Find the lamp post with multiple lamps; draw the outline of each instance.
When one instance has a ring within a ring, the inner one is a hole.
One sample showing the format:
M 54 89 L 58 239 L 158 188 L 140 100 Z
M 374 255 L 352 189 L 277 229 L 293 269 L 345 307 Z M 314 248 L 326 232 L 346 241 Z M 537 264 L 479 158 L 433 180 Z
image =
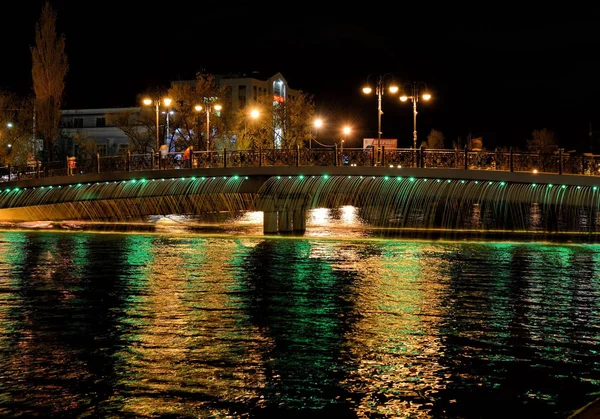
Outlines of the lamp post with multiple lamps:
M 378 97 L 378 141 L 377 146 L 381 145 L 381 137 L 382 133 L 381 124 L 381 117 L 383 113 L 382 108 L 382 97 L 384 93 L 384 84 L 386 77 L 390 77 L 392 81 L 389 85 L 388 89 L 390 93 L 394 93 L 398 92 L 399 88 L 394 82 L 391 73 L 387 73 L 382 75 L 377 76 L 376 83 L 375 92 Z M 367 84 L 362 89 L 365 94 L 370 94 L 373 90 L 369 83 L 370 78 L 374 74 L 370 74 L 367 78 Z
M 156 152 L 158 152 L 160 148 L 159 120 L 161 101 L 162 105 L 168 108 L 169 107 L 172 101 L 170 98 L 166 97 L 161 99 L 159 98 L 151 99 L 146 97 L 143 101 L 143 104 L 147 106 L 154 105 L 156 114 Z
M 201 105 L 195 105 L 194 110 L 199 113 L 204 109 L 206 112 L 206 151 L 210 151 L 210 116 L 211 110 L 219 111 L 222 109 L 222 105 L 218 104 L 211 105 L 213 98 L 209 99 L 205 99 L 205 103 L 204 107 Z M 198 136 L 198 149 L 200 149 L 200 139 Z
M 427 101 L 431 99 L 431 96 L 428 92 L 426 83 L 422 82 L 407 82 L 403 87 L 409 86 L 411 93 L 410 95 L 403 94 L 399 99 L 403 102 L 410 100 L 413 102 L 413 149 L 417 149 L 417 127 L 416 123 L 417 111 L 417 103 L 419 99 L 419 88 L 424 85 L 425 89 L 425 93 L 421 96 L 423 100 Z

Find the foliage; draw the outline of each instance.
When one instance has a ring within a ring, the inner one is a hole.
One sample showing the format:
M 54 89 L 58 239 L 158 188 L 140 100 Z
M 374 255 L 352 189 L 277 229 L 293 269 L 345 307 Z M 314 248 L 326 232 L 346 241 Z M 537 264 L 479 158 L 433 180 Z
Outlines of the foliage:
M 214 76 L 203 72 L 197 72 L 195 83 L 174 83 L 168 91 L 168 95 L 172 100 L 172 105 L 170 109 L 175 111 L 170 128 L 170 139 L 175 145 L 175 151 L 183 150 L 191 145 L 197 150 L 207 150 L 207 139 L 210 147 L 213 148 L 217 139 L 223 136 L 226 123 L 225 116 L 231 107 L 224 88 L 219 87 L 214 80 Z M 224 111 L 215 111 L 214 106 L 218 104 L 222 106 Z M 207 122 L 211 130 L 207 138 Z M 195 106 L 202 106 L 201 111 L 196 111 Z M 207 106 L 210 110 L 207 119 Z
M 526 143 L 528 151 L 543 153 L 550 153 L 554 152 L 558 150 L 558 138 L 553 131 L 544 128 L 540 130 L 533 130 L 531 139 L 527 139 Z
M 274 102 L 271 94 L 258 95 L 256 100 L 244 108 L 239 109 L 233 116 L 230 131 L 231 135 L 234 140 L 230 147 L 240 150 L 281 147 L 286 148 L 305 145 L 307 140 L 311 137 L 311 121 L 316 113 L 312 96 L 300 92 L 298 96 L 287 98 L 284 103 Z M 258 117 L 254 119 L 250 115 L 253 110 L 258 112 Z
M 3 165 L 22 165 L 26 164 L 28 159 L 33 153 L 32 133 L 33 104 L 31 100 L 25 99 L 19 99 L 16 95 L 6 92 L 0 92 L 0 160 Z
M 424 144 L 425 148 L 434 149 L 443 149 L 444 147 L 444 142 L 445 138 L 442 132 L 438 131 L 434 129 L 431 129 L 431 130 L 427 137 L 427 142 Z
M 56 15 L 48 1 L 44 6 L 39 20 L 36 25 L 35 46 L 31 49 L 32 59 L 32 70 L 33 88 L 36 98 L 35 110 L 36 114 L 36 127 L 44 140 L 46 156 L 49 161 L 54 160 L 54 143 L 60 129 L 61 110 L 64 92 L 65 80 L 68 69 L 67 58 L 65 54 L 65 35 L 56 36 Z

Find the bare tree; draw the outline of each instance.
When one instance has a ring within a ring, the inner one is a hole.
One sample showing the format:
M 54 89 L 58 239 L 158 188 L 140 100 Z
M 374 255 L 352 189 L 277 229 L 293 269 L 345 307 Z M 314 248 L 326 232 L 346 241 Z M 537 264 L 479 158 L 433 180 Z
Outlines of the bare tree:
M 47 160 L 52 161 L 54 157 L 54 143 L 60 129 L 60 121 L 66 75 L 68 71 L 68 65 L 65 50 L 65 39 L 64 35 L 57 36 L 56 29 L 56 15 L 48 1 L 44 6 L 39 20 L 36 25 L 35 47 L 31 48 L 32 58 L 32 75 L 35 98 L 36 119 L 37 129 L 44 139 L 44 148 Z

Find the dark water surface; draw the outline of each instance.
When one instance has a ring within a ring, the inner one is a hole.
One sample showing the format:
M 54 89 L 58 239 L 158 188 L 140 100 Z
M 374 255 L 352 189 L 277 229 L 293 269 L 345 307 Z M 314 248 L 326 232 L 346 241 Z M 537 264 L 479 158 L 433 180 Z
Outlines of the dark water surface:
M 600 388 L 600 245 L 586 244 L 455 242 L 365 238 L 339 239 L 315 235 L 299 238 L 222 235 L 32 231 L 0 231 L 0 416 L 5 417 L 116 417 L 223 418 L 227 417 L 436 418 L 524 417 L 561 418 L 596 398 Z

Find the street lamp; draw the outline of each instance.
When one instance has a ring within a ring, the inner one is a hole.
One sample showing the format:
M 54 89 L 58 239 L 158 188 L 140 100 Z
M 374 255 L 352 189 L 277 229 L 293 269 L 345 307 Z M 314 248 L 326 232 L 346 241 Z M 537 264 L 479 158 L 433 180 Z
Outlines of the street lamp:
M 321 119 L 317 119 L 314 121 L 315 133 L 315 139 L 317 135 L 317 134 L 319 130 L 322 126 L 323 125 L 323 121 Z M 309 140 L 309 149 L 312 149 L 312 135 Z
M 348 134 L 350 134 L 351 130 L 352 129 L 348 126 L 345 126 L 343 129 L 344 137 L 341 142 L 340 152 L 341 150 L 343 153 L 343 145 L 344 143 L 347 139 Z
M 156 152 L 158 152 L 160 148 L 159 123 L 159 118 L 160 110 L 159 110 L 161 103 L 161 99 L 157 98 L 155 99 L 145 98 L 142 103 L 147 106 L 154 104 L 155 108 L 156 116 Z M 170 98 L 163 98 L 162 103 L 165 107 L 169 107 L 172 101 Z
M 210 137 L 210 114 L 211 110 L 210 101 L 211 100 L 205 99 L 206 103 L 205 108 L 206 106 L 206 120 L 207 118 L 206 125 L 206 151 L 209 151 Z M 217 112 L 221 110 L 222 106 L 218 104 L 211 106 Z M 193 108 L 198 112 L 202 111 L 203 107 L 201 105 L 197 105 Z M 200 148 L 200 144 L 198 144 L 198 148 Z
M 422 96 L 423 100 L 427 101 L 431 99 L 431 95 L 427 91 L 427 87 L 426 83 L 422 82 L 408 82 L 404 84 L 405 89 L 407 85 L 410 87 L 411 93 L 410 97 L 404 94 L 400 97 L 400 101 L 404 102 L 410 99 L 413 103 L 413 150 L 417 148 L 417 127 L 416 123 L 417 111 L 417 104 L 419 97 L 419 88 L 421 85 L 425 87 L 425 92 Z
M 382 107 L 382 98 L 384 91 L 384 82 L 386 77 L 388 76 L 392 78 L 392 81 L 388 89 L 390 93 L 394 93 L 398 92 L 399 88 L 393 81 L 393 76 L 389 73 L 377 76 L 375 92 L 378 96 L 378 141 L 377 146 L 381 145 L 381 136 L 382 132 L 381 127 L 381 115 L 383 114 Z M 369 78 L 374 74 L 370 74 L 367 78 L 367 82 L 366 86 L 362 89 L 365 94 L 370 94 L 373 90 L 369 84 Z

